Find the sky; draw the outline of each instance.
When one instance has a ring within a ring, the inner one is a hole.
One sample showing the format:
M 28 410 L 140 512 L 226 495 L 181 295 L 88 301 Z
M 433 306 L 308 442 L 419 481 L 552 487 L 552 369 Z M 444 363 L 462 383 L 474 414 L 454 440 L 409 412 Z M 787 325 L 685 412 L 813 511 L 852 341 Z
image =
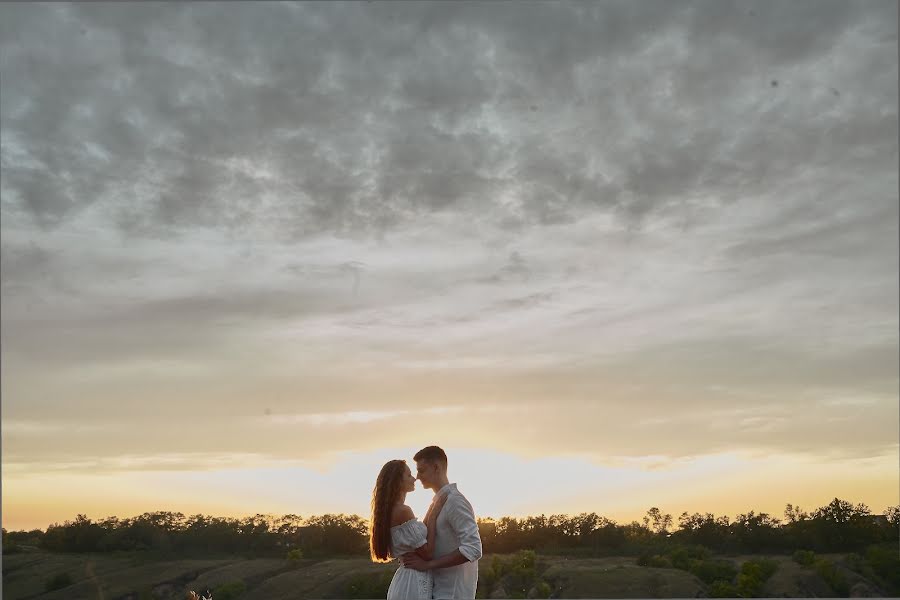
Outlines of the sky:
M 450 477 L 483 517 L 593 512 L 628 523 L 653 506 L 677 516 L 684 511 L 733 515 L 751 510 L 781 516 L 787 502 L 812 510 L 838 497 L 881 511 L 900 502 L 898 399 L 898 3 L 890 1 L 627 1 L 620 2 L 96 3 L 3 3 L 0 8 L 0 256 L 2 260 L 2 523 L 7 529 L 40 528 L 85 514 L 92 518 L 165 510 L 219 515 L 355 513 L 365 517 L 380 465 L 435 443 L 448 451 Z M 419 489 L 407 499 L 418 515 L 427 507 L 430 492 Z

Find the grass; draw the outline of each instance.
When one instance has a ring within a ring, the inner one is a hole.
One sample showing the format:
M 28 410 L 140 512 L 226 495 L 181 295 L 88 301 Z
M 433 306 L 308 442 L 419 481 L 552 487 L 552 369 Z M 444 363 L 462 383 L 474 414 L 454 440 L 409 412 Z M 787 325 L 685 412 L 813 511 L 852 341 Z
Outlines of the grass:
M 395 564 L 375 564 L 364 558 L 318 560 L 256 559 L 235 558 L 166 560 L 153 559 L 137 554 L 99 555 L 71 555 L 31 552 L 3 556 L 3 598 L 9 600 L 91 600 L 130 597 L 182 600 L 189 589 L 200 591 L 230 585 L 235 598 L 242 600 L 298 600 L 306 598 L 345 598 L 351 593 L 381 589 L 396 569 Z M 565 598 L 691 598 L 711 595 L 712 585 L 687 571 L 673 568 L 641 567 L 633 557 L 581 558 L 537 555 L 536 588 L 541 595 Z M 815 558 L 829 561 L 827 566 L 801 565 L 789 556 L 768 556 L 778 567 L 764 585 L 760 594 L 766 597 L 834 596 L 830 583 L 844 581 L 850 587 L 861 582 L 879 590 L 878 583 L 848 568 L 860 561 L 857 556 L 823 555 Z M 708 557 L 713 560 L 731 560 L 737 572 L 748 560 L 760 560 L 759 556 Z M 486 555 L 478 565 L 486 577 L 494 561 L 494 555 Z M 57 584 L 72 582 L 59 590 L 47 591 L 48 583 L 58 575 Z M 510 554 L 502 561 L 515 561 Z

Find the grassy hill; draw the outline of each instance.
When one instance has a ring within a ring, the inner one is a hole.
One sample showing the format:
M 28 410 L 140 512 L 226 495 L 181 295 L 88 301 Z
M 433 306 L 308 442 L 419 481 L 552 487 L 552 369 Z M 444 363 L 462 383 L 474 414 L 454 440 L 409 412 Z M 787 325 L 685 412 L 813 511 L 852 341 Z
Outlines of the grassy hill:
M 316 560 L 245 559 L 239 558 L 161 560 L 139 555 L 107 555 L 51 554 L 37 551 L 3 556 L 3 597 L 9 600 L 151 600 L 182 600 L 187 590 L 217 590 L 214 600 L 297 600 L 311 598 L 382 598 L 396 566 L 374 564 L 363 558 Z M 482 583 L 480 592 L 487 597 L 624 598 L 689 598 L 710 596 L 711 586 L 685 570 L 637 565 L 634 558 L 571 558 L 539 555 L 526 565 L 516 556 L 485 556 L 479 565 Z M 813 565 L 803 566 L 785 556 L 768 557 L 777 563 L 777 569 L 765 583 L 761 595 L 765 597 L 833 597 L 841 595 Z M 876 582 L 853 570 L 852 557 L 829 554 L 828 558 L 847 585 L 842 594 L 886 596 Z M 739 570 L 742 564 L 753 557 L 721 557 Z

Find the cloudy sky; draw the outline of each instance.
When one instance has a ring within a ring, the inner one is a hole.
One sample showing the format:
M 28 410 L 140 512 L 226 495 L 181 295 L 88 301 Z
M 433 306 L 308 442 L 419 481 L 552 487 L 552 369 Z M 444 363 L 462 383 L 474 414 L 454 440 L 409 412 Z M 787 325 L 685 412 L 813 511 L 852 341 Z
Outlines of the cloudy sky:
M 2 145 L 2 450 L 4 527 L 43 527 L 85 511 L 91 518 L 167 509 L 223 515 L 345 512 L 366 515 L 374 478 L 383 463 L 434 442 L 450 454 L 450 474 L 483 516 L 593 511 L 621 520 L 637 519 L 648 507 L 726 514 L 762 509 L 780 516 L 787 501 L 812 509 L 837 496 L 881 510 L 898 502 L 898 133 L 897 2 L 888 1 L 630 1 L 575 3 L 57 3 L 0 5 L 0 138 Z M 426 492 L 415 493 L 414 509 L 427 505 Z

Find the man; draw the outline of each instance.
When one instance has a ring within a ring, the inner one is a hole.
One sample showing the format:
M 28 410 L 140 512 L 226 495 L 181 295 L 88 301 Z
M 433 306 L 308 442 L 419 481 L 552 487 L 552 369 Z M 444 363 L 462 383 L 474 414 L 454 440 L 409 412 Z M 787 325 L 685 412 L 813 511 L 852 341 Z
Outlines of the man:
M 414 553 L 404 554 L 400 560 L 404 566 L 421 571 L 432 570 L 434 583 L 433 598 L 437 600 L 474 600 L 476 592 L 478 575 L 478 561 L 482 556 L 482 545 L 473 508 L 466 498 L 458 490 L 456 484 L 450 484 L 447 475 L 447 457 L 444 451 L 436 446 L 429 446 L 419 451 L 414 457 L 417 467 L 417 478 L 425 488 L 435 491 L 435 499 L 444 494 L 449 495 L 436 521 L 434 560 L 426 561 Z

